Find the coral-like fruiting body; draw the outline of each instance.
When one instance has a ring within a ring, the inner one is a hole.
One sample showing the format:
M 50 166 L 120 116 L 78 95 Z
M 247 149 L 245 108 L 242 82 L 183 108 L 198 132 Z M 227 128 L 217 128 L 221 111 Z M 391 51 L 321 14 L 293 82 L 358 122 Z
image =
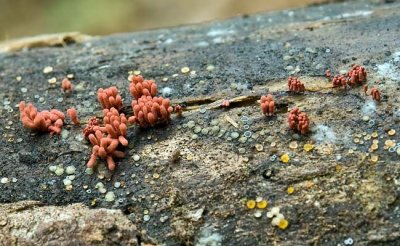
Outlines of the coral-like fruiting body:
M 365 95 L 367 95 L 368 87 L 368 85 L 363 85 L 363 91 Z
M 178 105 L 175 106 L 173 111 L 177 114 L 178 117 L 182 117 L 183 112 L 183 108 L 182 106 L 178 104 Z
M 360 85 L 366 81 L 367 77 L 367 73 L 364 67 L 354 64 L 350 70 L 347 74 L 347 76 L 349 79 L 348 81 L 349 85 L 353 87 L 354 86 L 358 84 L 360 84 Z
M 137 100 L 142 96 L 150 96 L 154 97 L 156 96 L 158 92 L 157 90 L 157 86 L 154 80 L 144 80 L 143 76 L 138 75 L 132 77 L 129 89 L 132 96 Z
M 117 109 L 118 111 L 122 109 L 122 99 L 120 95 L 119 96 L 117 87 L 113 86 L 105 89 L 101 88 L 99 88 L 97 93 L 98 95 L 98 99 L 103 109 L 109 109 L 113 107 Z
M 87 167 L 92 168 L 94 165 L 97 158 L 98 157 L 106 159 L 108 168 L 110 170 L 115 170 L 115 162 L 113 157 L 121 158 L 126 155 L 121 151 L 117 150 L 117 148 L 120 144 L 124 146 L 128 146 L 128 140 L 126 139 L 127 133 L 127 125 L 128 121 L 123 113 L 120 114 L 117 109 L 113 108 L 109 109 L 103 109 L 104 115 L 103 120 L 104 126 L 99 126 L 96 118 L 92 118 L 89 122 L 87 126 L 84 131 L 85 137 L 87 133 L 88 140 L 93 144 L 92 154 L 87 164 Z
M 347 82 L 347 78 L 343 75 L 335 75 L 332 80 L 332 85 L 334 88 L 342 86 L 341 87 L 344 89 L 346 89 Z
M 140 126 L 145 128 L 150 126 L 154 126 L 159 123 L 168 122 L 170 119 L 170 115 L 173 109 L 170 105 L 169 99 L 165 99 L 161 97 L 157 97 L 145 96 L 144 95 L 137 100 L 132 100 L 132 105 L 134 116 L 129 117 L 129 122 L 139 124 Z
M 63 91 L 67 93 L 71 93 L 73 88 L 73 86 L 71 82 L 66 78 L 65 77 L 62 81 L 61 86 Z
M 78 118 L 77 117 L 77 112 L 75 108 L 70 108 L 67 110 L 67 114 L 70 118 L 72 122 L 76 125 L 80 125 L 80 122 Z
M 303 83 L 298 79 L 294 77 L 289 77 L 288 80 L 288 87 L 290 92 L 300 93 L 305 91 L 305 87 Z
M 226 99 L 222 101 L 224 102 L 221 103 L 221 107 L 228 108 L 230 105 L 230 100 Z
M 65 116 L 61 111 L 54 109 L 49 111 L 45 110 L 40 112 L 30 103 L 26 104 L 22 100 L 19 104 L 20 115 L 20 119 L 24 126 L 25 127 L 37 131 L 46 132 L 50 132 L 51 135 L 60 133 L 62 129 Z
M 380 102 L 381 98 L 380 91 L 376 88 L 371 88 L 370 94 L 374 100 Z
M 84 129 L 83 130 L 83 136 L 84 134 L 85 138 L 89 138 L 87 137 L 91 134 L 94 134 L 95 132 L 95 126 L 99 126 L 99 123 L 96 117 L 93 117 L 89 119 L 88 123 Z
M 328 78 L 331 78 L 331 72 L 328 68 L 325 72 L 325 76 Z
M 274 115 L 275 109 L 275 103 L 271 94 L 266 95 L 268 96 L 261 96 L 260 103 L 261 101 L 261 107 L 262 113 L 266 116 L 270 116 Z
M 111 110 L 105 109 L 103 111 L 104 113 L 103 122 L 105 125 L 105 127 L 99 127 L 99 128 L 103 133 L 107 133 L 109 138 L 117 139 L 120 144 L 124 146 L 128 146 L 128 140 L 126 139 L 127 133 L 127 125 L 128 121 L 124 114 L 123 113 L 119 114 L 119 112 L 114 108 L 109 109 Z
M 93 147 L 91 156 L 87 164 L 87 168 L 92 168 L 96 161 L 97 157 L 102 157 L 100 158 L 106 159 L 108 168 L 110 170 L 114 170 L 116 166 L 113 157 L 122 158 L 126 155 L 121 151 L 115 149 L 118 147 L 118 140 L 108 137 L 104 137 L 102 132 L 100 130 L 96 130 L 94 134 L 93 133 L 89 134 L 88 138 L 90 142 L 94 145 Z
M 310 122 L 308 117 L 306 113 L 302 112 L 296 107 L 289 112 L 288 117 L 289 128 L 299 131 L 302 134 L 306 134 L 309 130 L 309 126 Z

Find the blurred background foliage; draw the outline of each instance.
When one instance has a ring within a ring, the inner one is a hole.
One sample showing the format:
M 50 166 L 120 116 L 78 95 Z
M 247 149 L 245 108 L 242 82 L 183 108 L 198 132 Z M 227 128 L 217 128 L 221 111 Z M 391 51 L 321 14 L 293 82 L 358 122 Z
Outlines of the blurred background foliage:
M 127 32 L 202 22 L 219 19 L 223 19 L 243 14 L 249 14 L 266 11 L 298 7 L 313 3 L 318 3 L 324 0 L 0 0 L 0 40 L 6 40 L 26 36 L 49 33 L 76 31 L 92 35 L 103 35 L 121 32 Z

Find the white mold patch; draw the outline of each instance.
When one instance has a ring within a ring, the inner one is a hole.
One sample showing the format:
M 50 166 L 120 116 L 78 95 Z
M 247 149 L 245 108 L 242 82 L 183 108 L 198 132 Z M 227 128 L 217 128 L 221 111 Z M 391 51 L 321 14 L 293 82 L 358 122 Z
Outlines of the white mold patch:
M 376 110 L 376 105 L 375 101 L 374 101 L 370 99 L 368 100 L 364 103 L 364 104 L 362 108 L 362 111 L 363 115 L 369 116 L 373 116 L 375 114 Z
M 200 236 L 196 244 L 194 245 L 199 246 L 219 246 L 221 245 L 222 237 L 219 233 L 213 232 L 213 228 L 211 227 L 206 227 L 201 230 Z
M 331 144 L 336 143 L 336 135 L 334 131 L 329 127 L 325 125 L 318 125 L 311 131 L 316 133 L 311 137 L 318 143 L 321 144 Z
M 166 87 L 162 88 L 161 92 L 163 97 L 166 98 L 166 97 L 170 97 L 172 94 L 173 89 L 169 87 Z
M 393 81 L 400 81 L 400 51 L 393 53 L 392 58 L 389 62 L 386 62 L 382 64 L 378 64 L 377 66 L 377 70 L 378 74 L 381 78 L 384 78 L 389 79 Z

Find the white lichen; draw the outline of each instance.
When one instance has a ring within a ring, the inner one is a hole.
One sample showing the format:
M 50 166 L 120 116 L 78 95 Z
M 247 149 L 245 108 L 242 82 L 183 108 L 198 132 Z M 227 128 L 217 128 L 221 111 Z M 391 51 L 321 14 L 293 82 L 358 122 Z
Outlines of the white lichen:
M 207 36 L 212 37 L 221 36 L 225 36 L 230 34 L 234 34 L 235 32 L 234 30 L 226 29 L 211 29 L 208 33 L 207 31 Z
M 200 235 L 196 244 L 194 245 L 199 246 L 219 246 L 221 245 L 222 237 L 219 233 L 215 232 L 213 232 L 213 228 L 211 227 L 206 227 L 201 230 Z
M 392 58 L 390 61 L 380 64 L 377 65 L 377 71 L 380 77 L 394 81 L 400 81 L 400 68 L 398 63 L 400 62 L 400 51 L 398 51 L 393 53 Z
M 375 114 L 376 110 L 376 104 L 374 100 L 373 100 L 370 99 L 366 101 L 363 106 L 361 110 L 364 116 L 373 116 Z
M 169 87 L 164 87 L 161 91 L 163 97 L 168 97 L 172 95 L 172 93 L 173 89 Z
M 318 144 L 331 144 L 336 143 L 336 133 L 329 127 L 325 125 L 318 125 L 311 131 L 314 132 L 314 133 L 312 137 Z

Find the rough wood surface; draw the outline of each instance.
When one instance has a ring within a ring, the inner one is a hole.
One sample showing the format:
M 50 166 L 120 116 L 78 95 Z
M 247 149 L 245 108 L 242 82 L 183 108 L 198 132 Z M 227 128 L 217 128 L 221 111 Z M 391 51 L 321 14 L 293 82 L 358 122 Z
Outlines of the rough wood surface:
M 79 43 L 65 42 L 54 47 L 26 48 L 18 52 L 0 54 L 0 147 L 0 203 L 13 203 L 23 200 L 35 200 L 50 205 L 67 205 L 71 203 L 83 203 L 89 206 L 121 209 L 135 225 L 160 243 L 171 245 L 187 244 L 214 245 L 343 245 L 353 240 L 355 245 L 396 245 L 400 244 L 399 172 L 400 157 L 394 149 L 386 149 L 387 139 L 399 144 L 400 20 L 400 4 L 395 1 L 354 1 L 322 5 L 295 10 L 241 17 L 221 22 L 90 39 Z M 71 106 L 76 107 L 82 120 L 101 113 L 95 91 L 100 87 L 117 86 L 124 99 L 125 111 L 129 114 L 131 97 L 128 91 L 128 73 L 138 69 L 144 77 L 156 80 L 160 93 L 167 87 L 172 88 L 171 101 L 188 105 L 183 118 L 173 117 L 170 124 L 146 130 L 131 126 L 128 133 L 129 146 L 125 150 L 127 157 L 118 161 L 114 173 L 107 172 L 101 160 L 94 175 L 85 174 L 85 170 L 91 147 L 82 137 L 81 128 L 67 124 L 60 137 L 33 133 L 21 126 L 17 105 L 21 100 L 34 103 L 41 109 L 57 108 L 64 111 Z M 368 72 L 368 84 L 381 90 L 384 99 L 377 105 L 357 87 L 349 90 L 332 89 L 324 74 L 328 67 L 335 74 L 348 69 L 354 63 L 364 65 Z M 286 121 L 287 110 L 296 106 L 307 112 L 312 122 L 311 132 L 305 136 L 300 136 L 288 129 Z M 269 120 L 261 115 L 257 98 L 268 91 L 273 94 L 277 103 L 277 115 Z M 68 174 L 56 175 L 48 170 L 52 165 L 74 166 L 76 171 L 71 190 L 67 191 L 62 181 Z M 277 205 L 290 224 L 284 231 L 272 225 L 266 211 Z M 298 76 L 305 83 L 307 91 L 304 95 L 294 95 L 287 92 L 286 78 L 290 75 Z M 75 91 L 67 97 L 60 90 L 61 80 L 68 74 L 74 74 Z M 247 209 L 246 200 L 265 198 L 269 204 L 266 209 Z M 114 202 L 107 202 L 97 188 L 100 181 L 117 196 Z M 223 99 L 233 99 L 232 108 L 222 109 L 219 105 Z M 302 150 L 305 143 L 312 143 L 315 147 L 310 153 Z M 288 163 L 280 162 L 279 157 L 287 152 L 291 157 Z M 371 153 L 367 151 L 376 138 L 379 148 Z M 43 68 L 53 66 L 53 73 L 44 73 Z M 298 149 L 288 147 L 291 141 L 297 141 Z M 192 73 L 181 73 L 182 67 L 189 67 Z M 294 186 L 294 193 L 289 195 L 286 189 Z M 391 128 L 398 132 L 392 136 L 387 133 Z M 47 81 L 53 77 L 58 81 L 54 85 Z M 133 155 L 140 155 L 140 161 L 134 161 Z M 255 218 L 259 210 L 262 218 Z M 371 137 L 375 131 L 379 137 Z

